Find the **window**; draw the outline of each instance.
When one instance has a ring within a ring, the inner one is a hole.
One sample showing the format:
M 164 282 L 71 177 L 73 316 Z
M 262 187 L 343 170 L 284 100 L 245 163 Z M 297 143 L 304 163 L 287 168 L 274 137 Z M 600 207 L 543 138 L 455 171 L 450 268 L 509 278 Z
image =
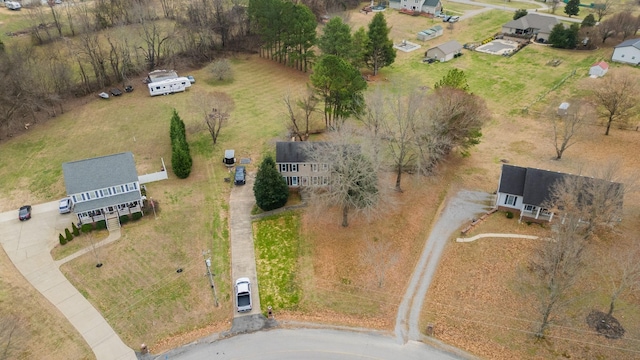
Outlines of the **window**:
M 512 195 L 506 195 L 505 201 L 505 205 L 508 205 L 515 206 L 517 201 L 517 197 Z
M 314 172 L 318 172 L 318 164 L 311 164 L 311 171 Z
M 524 210 L 528 212 L 535 212 L 537 211 L 537 207 L 532 205 L 525 205 Z
M 94 191 L 94 193 L 96 198 L 100 198 L 101 197 L 99 191 L 98 190 Z
M 301 186 L 307 186 L 308 184 L 308 177 L 301 177 Z
M 329 178 L 327 177 L 322 177 L 323 185 L 328 185 L 329 181 Z
M 319 183 L 318 178 L 317 176 L 313 176 L 312 179 L 312 185 L 317 186 Z
M 291 164 L 291 170 L 289 171 L 294 172 L 298 172 L 298 164 Z
M 78 200 L 75 194 L 74 196 L 73 194 L 72 198 L 74 203 L 78 202 Z
M 298 186 L 298 177 L 291 177 L 291 185 L 294 186 Z
M 328 164 L 321 164 L 321 171 L 325 172 L 328 171 Z

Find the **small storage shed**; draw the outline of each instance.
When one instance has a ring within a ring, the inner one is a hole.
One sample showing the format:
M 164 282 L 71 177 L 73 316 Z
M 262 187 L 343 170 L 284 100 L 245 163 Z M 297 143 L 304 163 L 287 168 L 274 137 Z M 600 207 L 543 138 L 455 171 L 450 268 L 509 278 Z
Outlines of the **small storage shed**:
M 566 116 L 568 113 L 568 109 L 570 105 L 569 103 L 565 102 L 564 102 L 560 104 L 557 114 L 560 116 Z
M 592 66 L 589 71 L 589 75 L 592 76 L 601 77 L 605 75 L 607 73 L 609 66 L 606 62 L 602 61 L 592 65 Z
M 441 62 L 445 62 L 450 60 L 454 58 L 456 54 L 461 53 L 463 46 L 456 41 L 453 40 L 437 46 L 428 50 L 425 54 L 425 58 L 432 58 L 436 59 Z
M 437 37 L 443 35 L 443 28 L 439 25 L 437 25 L 433 27 L 422 31 L 417 34 L 417 39 L 422 41 L 426 41 Z

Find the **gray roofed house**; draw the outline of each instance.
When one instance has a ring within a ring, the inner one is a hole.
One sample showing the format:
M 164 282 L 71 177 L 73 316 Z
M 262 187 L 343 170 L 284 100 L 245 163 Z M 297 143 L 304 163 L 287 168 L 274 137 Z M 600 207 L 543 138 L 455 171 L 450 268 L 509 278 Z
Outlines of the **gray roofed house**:
M 141 212 L 142 200 L 139 181 L 132 152 L 125 152 L 116 154 L 69 162 L 62 165 L 67 195 L 72 199 L 73 210 L 81 223 L 94 222 L 108 219 L 137 212 Z
M 503 164 L 497 192 L 496 205 L 499 210 L 520 212 L 520 220 L 535 222 L 544 222 L 551 221 L 554 215 L 550 210 L 545 207 L 551 199 L 551 194 L 554 185 L 568 176 L 577 177 L 581 176 L 533 168 L 527 168 L 513 165 Z M 612 189 L 620 189 L 623 185 L 619 183 L 610 182 Z M 587 181 L 606 181 L 604 180 L 582 177 Z
M 611 60 L 613 61 L 631 64 L 636 65 L 640 64 L 640 38 L 637 38 L 624 41 L 619 44 L 615 46 Z
M 532 36 L 534 40 L 543 39 L 544 41 L 548 41 L 549 35 L 554 27 L 561 22 L 555 17 L 529 13 L 527 15 L 507 23 L 502 28 L 502 32 L 506 34 L 522 35 L 527 36 Z
M 319 186 L 328 185 L 330 173 L 328 164 L 320 164 L 309 162 L 306 155 L 307 147 L 320 146 L 328 144 L 324 142 L 276 142 L 276 165 L 278 170 L 285 179 L 290 188 L 295 188 L 309 186 Z
M 451 41 L 441 44 L 426 51 L 425 56 L 427 58 L 433 58 L 439 61 L 444 62 L 452 59 L 458 54 L 462 52 L 463 46 L 455 40 L 451 40 Z

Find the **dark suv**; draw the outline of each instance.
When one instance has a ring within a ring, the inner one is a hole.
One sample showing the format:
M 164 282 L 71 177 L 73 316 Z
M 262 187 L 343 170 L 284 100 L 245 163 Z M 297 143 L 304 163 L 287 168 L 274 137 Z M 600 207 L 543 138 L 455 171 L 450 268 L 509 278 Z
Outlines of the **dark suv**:
M 246 182 L 246 171 L 244 166 L 237 166 L 235 172 L 235 178 L 234 183 L 237 185 L 244 185 Z

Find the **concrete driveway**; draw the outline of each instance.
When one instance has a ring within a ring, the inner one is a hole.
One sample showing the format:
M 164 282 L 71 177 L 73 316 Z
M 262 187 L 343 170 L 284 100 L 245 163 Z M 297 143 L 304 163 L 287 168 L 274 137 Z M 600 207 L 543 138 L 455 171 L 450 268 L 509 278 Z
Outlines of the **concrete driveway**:
M 253 191 L 254 178 L 253 174 L 247 174 L 245 185 L 234 185 L 230 195 L 230 231 L 231 253 L 232 277 L 232 286 L 235 282 L 235 280 L 241 277 L 247 277 L 251 280 L 252 302 L 252 311 L 243 313 L 234 312 L 234 317 L 238 317 L 250 315 L 256 315 L 261 313 L 257 276 L 256 264 L 252 230 L 251 210 L 255 202 Z M 236 305 L 234 295 L 234 309 Z
M 58 214 L 58 201 L 48 203 L 33 205 L 32 219 L 22 222 L 18 220 L 18 209 L 0 214 L 0 243 L 15 266 L 30 283 L 55 306 L 59 309 L 82 336 L 91 348 L 98 360 L 132 360 L 136 359 L 134 351 L 126 346 L 98 311 L 77 291 L 60 271 L 50 254 L 51 249 L 58 243 L 58 234 L 71 225 L 74 216 L 69 214 L 63 215 Z

